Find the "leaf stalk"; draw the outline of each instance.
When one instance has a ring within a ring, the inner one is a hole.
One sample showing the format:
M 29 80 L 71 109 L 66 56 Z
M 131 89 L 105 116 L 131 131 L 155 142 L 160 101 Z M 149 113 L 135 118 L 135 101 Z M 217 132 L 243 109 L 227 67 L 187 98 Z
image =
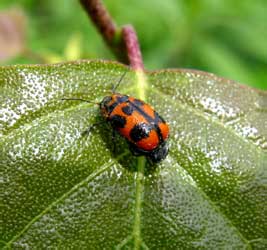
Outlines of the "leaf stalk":
M 143 71 L 144 69 L 143 61 L 137 35 L 135 30 L 132 25 L 125 25 L 121 27 L 123 28 L 118 28 L 116 24 L 107 10 L 101 0 L 80 0 L 81 4 L 96 27 L 102 36 L 107 45 L 109 46 L 120 62 L 128 64 L 135 70 L 139 70 Z

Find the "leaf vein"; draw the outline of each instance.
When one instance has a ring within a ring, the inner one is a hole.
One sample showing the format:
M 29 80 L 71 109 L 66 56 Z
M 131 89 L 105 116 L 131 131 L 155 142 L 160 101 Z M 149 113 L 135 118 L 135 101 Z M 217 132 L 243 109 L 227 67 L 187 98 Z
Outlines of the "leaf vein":
M 16 240 L 26 232 L 31 226 L 32 225 L 45 214 L 52 208 L 57 204 L 59 203 L 71 194 L 71 193 L 79 188 L 85 183 L 93 180 L 102 173 L 112 166 L 112 165 L 115 161 L 114 160 L 102 165 L 99 169 L 99 170 L 91 174 L 81 181 L 75 185 L 67 192 L 62 195 L 57 199 L 50 204 L 43 210 L 30 221 L 29 222 L 23 229 L 8 242 L 7 243 L 6 245 L 9 246 Z M 118 159 L 124 156 L 127 153 L 124 153 L 117 157 L 117 159 Z
M 226 130 L 230 131 L 228 132 L 239 138 L 243 140 L 241 141 L 248 143 L 254 147 L 256 148 L 256 150 L 261 152 L 262 154 L 262 149 L 260 148 L 255 144 L 250 141 L 251 140 L 246 139 L 243 137 L 232 128 L 226 125 L 228 124 L 225 123 L 224 123 L 218 119 L 218 117 L 216 117 L 217 119 L 216 120 L 212 120 L 212 122 L 225 129 Z M 175 99 L 175 101 L 179 102 L 179 106 L 184 110 L 189 109 L 193 114 L 194 112 L 197 116 L 201 117 L 206 120 L 210 120 L 209 119 L 203 112 L 200 112 L 200 109 L 194 108 L 190 105 L 188 103 L 184 103 L 180 100 L 179 99 Z M 170 96 L 169 94 L 161 92 L 157 89 L 151 89 L 152 92 L 157 93 L 158 96 Z M 240 115 L 240 119 L 246 115 L 242 115 L 242 117 Z M 230 124 L 228 120 L 227 123 Z M 165 99 L 166 101 L 166 98 Z
M 196 185 L 199 191 L 203 196 L 209 203 L 216 212 L 225 220 L 226 224 L 228 224 L 232 229 L 236 231 L 237 235 L 239 235 L 240 239 L 242 239 L 246 244 L 249 248 L 250 250 L 251 248 L 251 246 L 249 242 L 242 234 L 239 230 L 227 216 L 225 213 L 223 213 L 219 206 L 212 200 L 204 190 L 202 187 L 203 186 L 198 185 L 198 181 L 182 166 L 181 166 L 188 175 L 195 181 L 195 185 Z M 170 154 L 172 154 L 171 151 Z

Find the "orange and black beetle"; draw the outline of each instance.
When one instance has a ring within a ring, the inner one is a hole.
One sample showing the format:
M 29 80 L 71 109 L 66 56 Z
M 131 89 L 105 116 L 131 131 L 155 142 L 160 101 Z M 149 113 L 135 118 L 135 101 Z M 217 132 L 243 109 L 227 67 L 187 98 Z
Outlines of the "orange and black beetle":
M 115 93 L 115 89 L 117 88 L 125 74 L 124 74 L 119 81 L 116 86 L 113 87 L 112 94 L 103 98 L 103 100 L 98 104 L 100 108 L 101 114 L 107 122 L 111 124 L 112 128 L 127 140 L 131 150 L 134 155 L 144 155 L 154 163 L 157 163 L 166 158 L 168 151 L 167 141 L 169 134 L 169 127 L 164 120 L 151 106 L 140 100 L 130 96 L 117 93 Z M 91 103 L 93 102 L 78 98 L 64 98 L 61 100 L 77 100 Z
M 166 142 L 169 135 L 169 127 L 164 120 L 151 106 L 140 100 L 133 97 L 117 93 L 113 93 L 112 95 L 104 97 L 100 104 L 101 115 L 111 124 L 112 128 L 127 140 L 131 150 L 134 155 L 143 155 L 149 158 L 152 162 L 157 163 L 164 159 L 168 153 L 168 146 Z

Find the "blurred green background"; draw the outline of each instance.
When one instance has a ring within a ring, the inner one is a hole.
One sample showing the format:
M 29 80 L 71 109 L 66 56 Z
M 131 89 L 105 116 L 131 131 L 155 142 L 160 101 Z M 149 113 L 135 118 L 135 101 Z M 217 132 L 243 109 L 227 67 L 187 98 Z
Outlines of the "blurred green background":
M 267 0 L 261 0 L 130 0 L 104 0 L 105 4 L 116 22 L 120 25 L 131 23 L 136 29 L 139 37 L 145 65 L 147 69 L 178 68 L 192 68 L 206 71 L 261 89 L 267 89 Z M 80 5 L 78 0 L 19 0 L 0 0 L 0 12 L 6 14 L 0 21 L 0 27 L 6 24 L 7 16 L 15 16 L 19 35 L 9 55 L 2 56 L 1 64 L 35 63 L 54 62 L 83 58 L 92 59 L 96 58 L 107 59 L 115 59 L 102 40 Z M 0 34 L 0 42 L 2 37 L 2 49 L 4 48 L 3 26 Z M 8 42 L 10 47 L 13 42 Z

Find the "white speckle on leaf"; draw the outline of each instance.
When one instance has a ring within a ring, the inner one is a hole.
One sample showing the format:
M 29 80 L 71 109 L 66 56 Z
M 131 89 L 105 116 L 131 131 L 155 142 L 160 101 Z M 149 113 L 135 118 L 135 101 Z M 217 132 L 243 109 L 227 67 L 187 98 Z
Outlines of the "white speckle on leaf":
M 200 103 L 203 107 L 204 110 L 215 114 L 219 117 L 224 118 L 224 117 L 230 119 L 228 118 L 232 118 L 236 117 L 236 113 L 232 107 L 227 107 L 227 106 L 222 104 L 221 102 L 210 97 L 208 97 L 200 99 Z

